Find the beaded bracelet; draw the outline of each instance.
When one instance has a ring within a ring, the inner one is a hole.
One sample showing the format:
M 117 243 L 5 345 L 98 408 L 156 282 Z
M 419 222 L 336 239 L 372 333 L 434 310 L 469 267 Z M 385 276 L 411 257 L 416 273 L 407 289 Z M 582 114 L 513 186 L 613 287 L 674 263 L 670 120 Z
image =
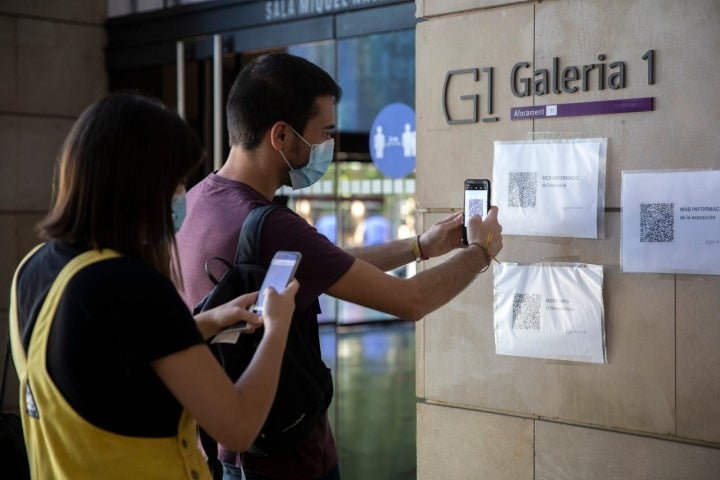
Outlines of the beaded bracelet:
M 488 263 L 483 269 L 481 269 L 479 273 L 482 273 L 488 270 L 493 259 L 494 260 L 499 263 L 500 263 L 495 256 L 491 254 L 488 248 L 484 246 L 477 242 L 471 242 L 468 246 L 468 248 L 474 245 L 481 249 L 481 250 L 486 256 Z

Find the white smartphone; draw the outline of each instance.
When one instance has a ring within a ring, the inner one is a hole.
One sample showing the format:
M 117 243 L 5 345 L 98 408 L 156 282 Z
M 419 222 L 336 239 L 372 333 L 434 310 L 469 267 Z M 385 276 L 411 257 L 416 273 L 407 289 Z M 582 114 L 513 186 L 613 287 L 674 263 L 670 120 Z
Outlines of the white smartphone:
M 281 293 L 292 279 L 298 267 L 301 257 L 300 252 L 290 251 L 277 251 L 273 257 L 262 284 L 259 290 L 257 301 L 250 309 L 256 313 L 262 313 L 264 302 L 264 291 L 271 286 Z
M 487 215 L 490 205 L 490 180 L 486 179 L 466 179 L 464 183 L 464 218 L 463 239 L 465 244 L 467 244 L 467 233 L 466 229 L 469 218 L 475 215 L 479 215 L 484 219 Z
M 258 297 L 255 304 L 249 309 L 255 313 L 261 314 L 263 310 L 264 297 L 263 293 L 268 286 L 272 286 L 279 292 L 283 291 L 294 275 L 296 271 L 302 255 L 298 252 L 284 251 L 278 251 L 273 257 L 259 290 Z M 248 330 L 249 326 L 247 322 L 241 321 L 223 330 L 212 339 L 210 343 L 236 343 L 243 331 Z

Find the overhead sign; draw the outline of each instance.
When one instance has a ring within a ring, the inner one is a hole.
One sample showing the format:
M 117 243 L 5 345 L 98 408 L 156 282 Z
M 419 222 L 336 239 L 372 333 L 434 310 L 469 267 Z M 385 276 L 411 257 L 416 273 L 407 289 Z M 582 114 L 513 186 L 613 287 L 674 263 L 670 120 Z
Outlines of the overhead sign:
M 369 147 L 371 158 L 381 173 L 390 178 L 402 178 L 414 171 L 416 158 L 416 136 L 415 111 L 409 106 L 402 103 L 392 103 L 382 109 L 373 122 L 369 135 Z
M 398 0 L 269 0 L 264 2 L 265 10 L 265 21 L 270 22 L 281 21 L 312 16 L 317 16 L 335 13 L 378 5 L 398 3 Z

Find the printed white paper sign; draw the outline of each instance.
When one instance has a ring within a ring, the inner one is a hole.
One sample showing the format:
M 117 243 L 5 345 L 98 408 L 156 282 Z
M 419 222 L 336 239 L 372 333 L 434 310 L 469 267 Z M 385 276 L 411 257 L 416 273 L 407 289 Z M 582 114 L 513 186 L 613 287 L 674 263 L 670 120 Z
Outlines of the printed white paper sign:
M 675 171 L 622 171 L 622 232 L 621 261 L 623 272 L 706 274 L 720 275 L 720 170 L 679 170 Z
M 600 265 L 565 263 L 537 264 L 524 265 L 505 262 L 494 265 L 494 317 L 496 354 L 596 363 L 606 363 L 604 335 L 603 299 L 602 295 L 603 269 Z
M 492 201 L 499 208 L 499 220 L 503 226 L 503 234 L 598 238 L 598 222 L 604 218 L 605 161 L 608 139 L 548 140 L 525 142 L 494 141 L 494 155 Z

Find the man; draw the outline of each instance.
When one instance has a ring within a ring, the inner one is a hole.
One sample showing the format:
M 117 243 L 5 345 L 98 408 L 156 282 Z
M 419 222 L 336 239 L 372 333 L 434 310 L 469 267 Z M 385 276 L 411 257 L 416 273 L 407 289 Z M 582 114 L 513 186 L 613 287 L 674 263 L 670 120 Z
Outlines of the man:
M 251 208 L 270 203 L 276 191 L 285 184 L 299 189 L 308 186 L 321 178 L 332 160 L 336 105 L 342 90 L 325 71 L 303 59 L 282 52 L 259 57 L 240 72 L 230 92 L 227 104 L 227 116 L 231 150 L 224 165 L 190 190 L 187 196 L 187 215 L 177 239 L 185 290 L 184 299 L 191 308 L 213 288 L 204 270 L 205 261 L 214 255 L 233 260 L 240 228 Z M 497 221 L 497 210 L 493 207 L 486 218 L 472 217 L 468 229 L 469 245 L 443 263 L 407 279 L 399 278 L 383 273 L 413 261 L 441 255 L 462 246 L 462 213 L 456 214 L 436 224 L 420 236 L 350 251 L 339 249 L 303 219 L 285 208 L 273 212 L 263 226 L 261 256 L 266 266 L 277 249 L 302 252 L 302 261 L 296 274 L 300 282 L 294 319 L 319 351 L 316 299 L 323 293 L 415 322 L 446 303 L 463 290 L 502 248 L 501 227 Z M 339 479 L 338 458 L 331 430 L 325 416 L 300 445 L 283 454 L 260 457 L 245 454 L 241 457 L 220 447 L 220 459 L 229 466 L 242 464 L 248 479 L 323 480 Z

